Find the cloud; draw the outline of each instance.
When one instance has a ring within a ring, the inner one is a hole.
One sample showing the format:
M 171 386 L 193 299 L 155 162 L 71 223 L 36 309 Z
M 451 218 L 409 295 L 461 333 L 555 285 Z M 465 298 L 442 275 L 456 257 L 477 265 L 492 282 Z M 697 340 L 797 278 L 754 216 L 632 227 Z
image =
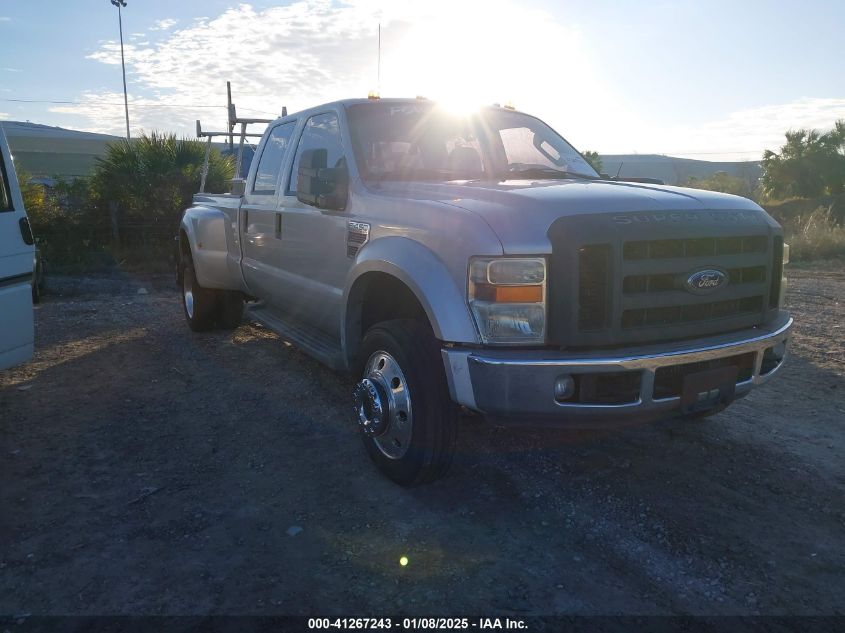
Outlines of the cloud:
M 17 68 L 9 67 L 3 67 L 2 70 L 8 72 L 18 73 L 22 72 L 22 70 Z
M 0 119 L 6 119 L 10 117 L 11 115 L 10 113 L 4 112 L 0 112 Z
M 646 120 L 604 78 L 591 48 L 602 43 L 588 41 L 576 27 L 517 0 L 468 1 L 356 0 L 298 0 L 289 5 L 259 9 L 243 3 L 216 16 L 195 18 L 174 32 L 171 18 L 157 21 L 154 27 L 161 31 L 153 41 L 132 41 L 125 45 L 131 129 L 160 129 L 190 136 L 199 117 L 207 130 L 225 127 L 225 82 L 232 81 L 233 97 L 242 116 L 275 118 L 286 105 L 291 112 L 335 99 L 365 95 L 377 85 L 377 24 L 382 23 L 381 91 L 383 96 L 425 96 L 447 100 L 458 93 L 484 103 L 513 101 L 518 108 L 542 117 L 578 147 L 608 153 L 663 153 L 715 160 L 758 160 L 764 148 L 778 148 L 787 129 L 799 127 L 828 128 L 836 118 L 845 118 L 845 99 L 807 98 L 739 110 L 695 125 L 672 124 L 670 107 Z M 79 103 L 52 108 L 53 112 L 76 116 L 82 129 L 119 134 L 124 132 L 122 93 L 91 91 L 80 96 Z M 104 41 L 87 58 L 114 67 L 115 80 L 119 82 L 120 46 L 118 41 Z
M 459 4 L 442 0 L 421 3 L 401 0 L 387 4 L 368 0 L 349 0 L 338 4 L 320 0 L 300 0 L 289 5 L 258 10 L 244 3 L 215 17 L 195 19 L 191 24 L 152 43 L 130 42 L 124 47 L 131 94 L 142 94 L 163 107 L 154 111 L 150 102 L 131 118 L 133 127 L 160 128 L 187 133 L 194 127 L 179 124 L 182 119 L 209 118 L 209 111 L 164 109 L 168 103 L 225 105 L 225 82 L 230 79 L 239 114 L 276 117 L 284 105 L 291 111 L 342 98 L 365 95 L 377 86 L 377 28 L 382 25 L 381 89 L 384 96 L 413 96 L 421 93 L 434 98 L 457 90 L 476 95 L 481 102 L 516 100 L 523 107 L 554 98 L 555 109 L 567 115 L 596 114 L 597 108 L 565 96 L 579 77 L 586 82 L 599 103 L 618 103 L 606 90 L 598 89 L 587 56 L 579 52 L 580 39 L 575 29 L 560 25 L 543 12 L 526 9 L 513 0 L 492 0 Z M 516 51 L 532 48 L 531 58 L 567 59 L 569 82 L 551 81 L 541 65 L 526 64 Z M 117 41 L 106 41 L 87 58 L 109 65 L 120 64 L 120 47 Z M 85 117 L 91 125 L 103 123 L 90 95 L 83 104 L 62 110 Z M 207 127 L 220 127 L 225 121 L 225 109 L 221 109 Z M 171 112 L 171 116 L 155 119 L 151 113 Z
M 165 19 L 157 20 L 152 27 L 149 28 L 152 30 L 160 30 L 165 31 L 170 29 L 179 22 L 177 21 L 179 20 L 168 18 Z
M 802 98 L 787 103 L 766 105 L 732 112 L 721 118 L 696 125 L 671 126 L 665 129 L 643 129 L 639 136 L 638 145 L 640 153 L 656 152 L 706 160 L 759 160 L 765 149 L 777 150 L 784 143 L 784 134 L 787 130 L 801 128 L 830 129 L 837 119 L 845 119 L 845 98 Z
M 218 107 L 182 107 L 179 102 L 153 97 L 130 96 L 128 105 L 132 133 L 136 135 L 142 131 L 162 130 L 190 136 L 197 118 L 225 120 L 225 104 Z M 121 136 L 125 134 L 124 96 L 122 92 L 110 92 L 87 92 L 80 96 L 77 103 L 51 106 L 48 110 L 53 113 L 80 116 L 83 120 L 75 128 L 83 131 L 114 134 Z
M 7 22 L 11 21 L 11 18 L 7 16 L 0 16 L 0 22 Z
M 225 122 L 225 83 L 232 80 L 234 98 L 241 116 L 276 118 L 285 104 L 291 111 L 332 99 L 366 94 L 375 76 L 374 44 L 377 20 L 371 10 L 310 0 L 259 11 L 246 4 L 230 9 L 216 17 L 196 19 L 190 26 L 150 43 L 129 42 L 124 46 L 130 95 L 145 94 L 143 99 L 133 98 L 139 106 L 134 113 L 130 103 L 131 128 L 164 129 L 188 135 L 194 127 L 194 119 L 202 118 L 207 128 L 221 128 Z M 83 96 L 82 103 L 51 110 L 84 117 L 83 127 L 118 133 L 123 124 L 119 117 L 101 118 L 99 103 L 114 98 L 108 93 L 90 93 Z M 98 62 L 115 66 L 120 65 L 120 43 L 108 40 L 87 57 Z M 191 106 L 196 105 L 219 104 L 219 110 Z

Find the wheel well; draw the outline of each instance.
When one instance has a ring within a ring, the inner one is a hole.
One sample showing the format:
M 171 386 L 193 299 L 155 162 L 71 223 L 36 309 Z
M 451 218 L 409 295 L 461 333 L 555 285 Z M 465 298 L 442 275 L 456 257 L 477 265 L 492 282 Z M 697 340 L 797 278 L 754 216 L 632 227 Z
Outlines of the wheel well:
M 378 272 L 369 272 L 357 279 L 349 295 L 346 320 L 346 339 L 347 357 L 352 365 L 358 353 L 364 335 L 370 327 L 382 321 L 397 319 L 412 319 L 420 321 L 429 326 L 430 322 L 423 307 L 412 290 L 403 282 L 390 274 Z
M 190 253 L 190 246 L 187 234 L 184 230 L 180 230 L 179 235 L 179 255 L 185 255 Z

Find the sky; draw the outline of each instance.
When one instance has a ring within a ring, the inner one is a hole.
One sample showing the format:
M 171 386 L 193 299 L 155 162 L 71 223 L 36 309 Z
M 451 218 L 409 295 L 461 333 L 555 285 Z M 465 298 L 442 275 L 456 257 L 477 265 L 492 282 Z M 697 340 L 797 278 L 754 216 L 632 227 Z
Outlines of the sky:
M 224 0 L 129 0 L 122 11 L 131 132 L 161 130 L 191 137 L 198 117 L 206 130 L 225 128 L 226 80 L 231 81 L 239 116 L 275 118 L 285 105 L 290 112 L 336 99 L 362 97 L 377 89 L 383 97 L 425 97 L 461 106 L 507 102 L 546 121 L 579 149 L 604 153 L 655 153 L 711 160 L 757 160 L 765 148 L 778 149 L 786 130 L 803 127 L 830 128 L 837 118 L 845 118 L 845 2 L 838 0 L 711 0 L 705 1 L 563 0 L 430 0 L 258 1 L 241 3 Z M 96 132 L 125 135 L 117 9 L 107 0 L 0 0 L 0 119 L 20 120 Z M 381 66 L 378 61 L 378 23 L 381 27 Z

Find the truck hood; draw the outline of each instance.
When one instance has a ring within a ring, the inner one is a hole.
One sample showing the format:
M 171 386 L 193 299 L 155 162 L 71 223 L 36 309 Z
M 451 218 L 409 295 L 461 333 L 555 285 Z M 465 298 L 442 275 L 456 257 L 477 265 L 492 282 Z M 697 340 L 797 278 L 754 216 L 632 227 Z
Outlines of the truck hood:
M 499 182 L 479 181 L 455 181 L 446 183 L 400 182 L 384 182 L 374 192 L 388 196 L 437 201 L 466 209 L 481 216 L 499 236 L 507 252 L 529 252 L 547 243 L 546 235 L 552 223 L 560 217 L 589 214 L 637 215 L 670 216 L 675 220 L 687 218 L 706 221 L 707 217 L 695 217 L 706 211 L 706 216 L 743 212 L 744 219 L 763 223 L 769 217 L 758 205 L 742 197 L 701 190 L 659 185 L 604 181 L 566 180 L 512 180 Z

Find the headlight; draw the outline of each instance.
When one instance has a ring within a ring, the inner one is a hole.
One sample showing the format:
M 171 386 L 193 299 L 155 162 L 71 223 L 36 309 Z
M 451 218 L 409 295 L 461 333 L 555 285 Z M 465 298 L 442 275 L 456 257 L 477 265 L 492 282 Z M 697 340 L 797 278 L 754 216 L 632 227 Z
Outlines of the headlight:
M 474 258 L 470 261 L 468 297 L 470 306 L 482 339 L 483 343 L 545 343 L 546 307 L 546 263 L 544 258 Z

